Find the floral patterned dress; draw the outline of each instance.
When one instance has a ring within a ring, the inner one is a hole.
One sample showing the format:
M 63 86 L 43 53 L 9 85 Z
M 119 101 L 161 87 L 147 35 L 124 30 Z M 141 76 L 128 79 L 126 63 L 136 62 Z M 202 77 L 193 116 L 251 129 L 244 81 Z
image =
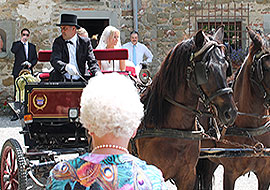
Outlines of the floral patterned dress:
M 96 190 L 162 190 L 167 189 L 164 182 L 161 171 L 154 166 L 145 164 L 147 163 L 129 154 L 112 155 L 96 154 L 88 153 L 69 161 L 59 163 L 51 170 L 46 187 L 47 190 Z

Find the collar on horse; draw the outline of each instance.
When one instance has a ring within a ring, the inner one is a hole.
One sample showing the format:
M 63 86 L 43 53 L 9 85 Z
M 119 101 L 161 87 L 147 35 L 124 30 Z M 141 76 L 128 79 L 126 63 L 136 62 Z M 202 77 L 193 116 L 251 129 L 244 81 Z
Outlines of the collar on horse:
M 164 128 L 166 129 L 156 128 L 147 128 L 143 127 L 142 129 L 138 129 L 136 136 L 130 140 L 132 150 L 132 154 L 136 156 L 138 156 L 137 148 L 135 142 L 135 140 L 148 137 L 149 138 L 154 137 L 173 138 L 179 139 L 179 138 L 191 140 L 201 140 L 205 138 L 204 134 L 205 134 L 204 128 L 201 126 L 197 118 L 195 118 L 195 124 L 199 130 L 191 131 L 187 131 L 178 129 Z

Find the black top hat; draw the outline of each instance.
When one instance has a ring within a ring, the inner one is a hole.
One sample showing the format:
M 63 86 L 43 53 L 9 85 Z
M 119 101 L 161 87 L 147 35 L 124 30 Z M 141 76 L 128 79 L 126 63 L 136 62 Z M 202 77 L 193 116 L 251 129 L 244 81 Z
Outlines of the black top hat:
M 75 26 L 77 29 L 81 27 L 78 25 L 77 24 L 77 16 L 72 14 L 63 14 L 62 13 L 61 18 L 60 24 L 55 24 L 58 26 L 66 25 L 71 26 Z

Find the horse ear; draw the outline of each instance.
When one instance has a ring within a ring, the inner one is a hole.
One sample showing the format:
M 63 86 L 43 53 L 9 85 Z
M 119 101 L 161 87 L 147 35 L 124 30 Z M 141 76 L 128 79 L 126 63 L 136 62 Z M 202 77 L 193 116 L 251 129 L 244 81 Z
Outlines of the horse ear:
M 253 42 L 255 46 L 257 46 L 261 47 L 263 43 L 262 40 L 262 38 L 259 33 L 254 32 L 251 28 L 247 26 L 246 28 L 250 37 Z
M 220 43 L 223 43 L 224 35 L 224 25 L 221 25 L 217 30 L 214 35 L 213 38 L 214 40 Z
M 203 46 L 205 38 L 205 36 L 202 30 L 200 30 L 196 33 L 195 38 L 195 44 L 197 48 L 201 48 Z

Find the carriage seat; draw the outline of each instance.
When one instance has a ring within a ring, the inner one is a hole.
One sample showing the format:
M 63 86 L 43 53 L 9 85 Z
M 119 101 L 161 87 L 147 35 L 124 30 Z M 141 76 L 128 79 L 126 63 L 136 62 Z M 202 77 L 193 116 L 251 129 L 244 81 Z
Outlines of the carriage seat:
M 128 58 L 128 50 L 126 49 L 108 49 L 96 50 L 97 49 L 93 50 L 95 57 L 98 60 L 127 60 Z M 38 61 L 43 62 L 49 62 L 51 56 L 52 50 L 40 50 L 38 53 Z M 129 74 L 135 77 L 136 77 L 136 74 L 135 67 L 134 67 L 130 65 L 126 66 L 126 71 L 118 71 L 118 73 L 125 75 L 129 75 Z M 50 75 L 50 73 L 49 72 L 46 72 L 39 74 L 39 79 L 40 77 L 41 81 L 46 81 L 49 79 Z M 104 73 L 110 73 L 114 71 L 112 71 L 101 71 Z
M 52 51 L 53 50 L 40 50 L 38 53 L 38 61 L 43 62 L 49 62 L 50 60 L 51 55 Z M 48 72 L 43 72 L 45 73 L 41 73 L 40 72 L 39 77 L 41 80 L 42 81 L 48 81 L 50 76 L 50 73 Z

